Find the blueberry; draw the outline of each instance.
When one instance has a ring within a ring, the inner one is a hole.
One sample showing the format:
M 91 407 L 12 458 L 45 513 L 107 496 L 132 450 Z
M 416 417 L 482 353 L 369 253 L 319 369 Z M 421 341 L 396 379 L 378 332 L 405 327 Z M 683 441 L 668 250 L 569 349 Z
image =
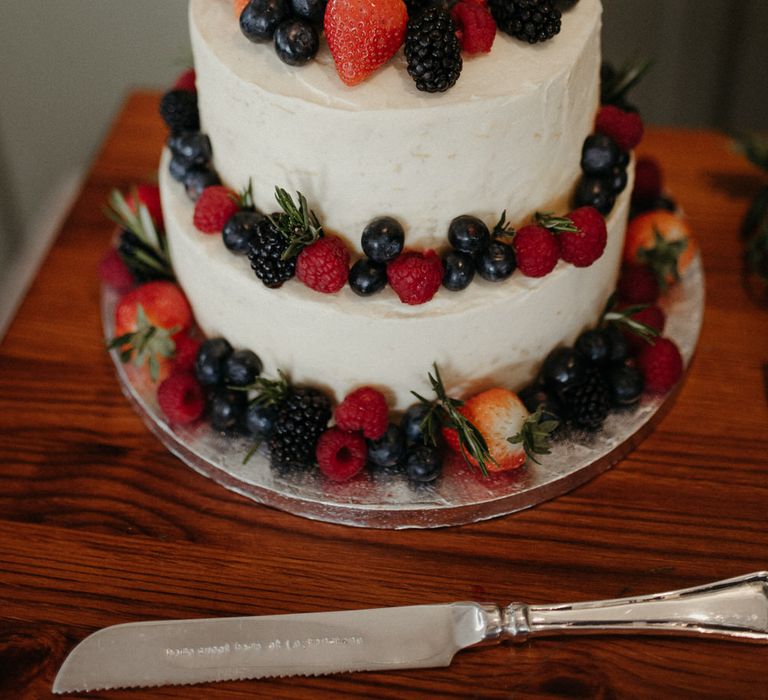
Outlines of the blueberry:
M 443 259 L 444 274 L 443 277 L 443 286 L 452 291 L 459 291 L 464 289 L 469 286 L 475 275 L 475 265 L 473 257 L 469 254 L 454 250 L 444 254 Z
M 386 467 L 392 467 L 400 463 L 406 452 L 406 444 L 403 432 L 399 426 L 390 423 L 386 432 L 380 439 L 373 441 L 371 440 L 367 441 L 368 450 L 367 452 L 368 460 L 377 466 Z
M 193 164 L 183 157 L 178 155 L 172 154 L 172 155 L 169 165 L 169 171 L 172 178 L 178 182 L 184 182 L 190 169 L 193 167 Z
M 516 261 L 514 252 L 511 246 L 499 241 L 492 241 L 485 250 L 480 253 L 476 259 L 477 271 L 480 276 L 485 280 L 494 282 L 503 280 L 509 278 L 516 269 Z
M 254 401 L 247 406 L 244 419 L 244 426 L 247 433 L 252 437 L 261 440 L 268 438 L 272 431 L 277 417 L 277 410 L 273 407 L 269 406 L 265 406 Z
M 488 245 L 490 240 L 490 234 L 487 226 L 483 221 L 476 217 L 469 215 L 462 215 L 455 218 L 450 222 L 448 232 L 448 238 L 450 243 L 456 250 L 474 255 L 479 253 L 485 249 Z
M 419 483 L 428 483 L 434 481 L 439 477 L 442 470 L 442 461 L 438 450 L 434 447 L 424 445 L 420 445 L 413 448 L 408 454 L 406 458 L 406 469 L 408 477 L 413 481 Z
M 220 185 L 221 181 L 216 172 L 207 166 L 194 165 L 188 170 L 184 180 L 187 195 L 192 201 L 196 201 L 207 187 Z
M 246 392 L 228 390 L 220 388 L 213 392 L 209 400 L 208 411 L 211 424 L 215 430 L 224 431 L 234 431 L 242 425 L 247 402 Z
M 642 394 L 644 387 L 644 379 L 640 370 L 635 367 L 624 365 L 620 365 L 609 368 L 607 377 L 611 399 L 612 403 L 617 406 L 629 406 L 638 402 Z
M 195 365 L 195 375 L 203 386 L 214 386 L 223 383 L 225 378 L 225 364 L 227 359 L 233 352 L 231 345 L 223 338 L 212 338 L 203 342 L 198 350 Z
M 254 383 L 255 379 L 260 375 L 263 368 L 261 360 L 252 350 L 242 349 L 233 352 L 224 360 L 224 368 L 225 382 L 230 385 L 235 386 L 247 386 Z
M 198 132 L 182 132 L 182 133 L 171 135 L 168 140 L 168 146 L 174 156 L 185 159 L 189 164 L 204 165 L 210 162 L 212 158 L 212 149 L 209 137 L 205 134 Z
M 242 32 L 250 41 L 257 42 L 268 41 L 272 39 L 279 24 L 290 17 L 289 7 L 285 0 L 251 0 L 242 11 L 240 18 L 240 27 Z
M 629 346 L 625 336 L 617 326 L 613 324 L 609 324 L 603 331 L 604 334 L 609 344 L 609 349 L 608 362 L 615 363 L 623 362 L 629 355 Z
M 583 359 L 573 348 L 561 347 L 554 350 L 548 355 L 542 366 L 541 377 L 549 388 L 558 394 L 565 389 L 581 384 L 585 381 L 587 375 L 586 366 Z
M 361 296 L 369 296 L 378 292 L 386 286 L 387 282 L 386 265 L 383 263 L 378 263 L 366 258 L 362 258 L 356 261 L 350 269 L 348 281 L 351 288 L 355 293 Z
M 423 421 L 430 409 L 429 405 L 422 403 L 418 403 L 409 407 L 406 411 L 401 420 L 400 426 L 406 440 L 407 444 L 414 444 L 418 442 L 424 442 L 425 437 L 423 433 L 422 426 Z
M 619 149 L 617 158 L 616 165 L 626 170 L 629 164 L 630 160 L 630 152 L 620 149 Z
M 225 224 L 222 234 L 225 247 L 232 252 L 238 254 L 247 254 L 249 249 L 250 244 L 256 234 L 258 227 L 265 218 L 262 214 L 252 211 L 242 210 L 235 213 Z
M 574 346 L 577 353 L 590 363 L 596 365 L 600 365 L 604 364 L 608 361 L 611 347 L 609 339 L 603 331 L 599 329 L 592 329 L 584 332 L 578 337 Z
M 582 149 L 581 166 L 584 173 L 590 175 L 607 175 L 620 159 L 620 150 L 612 138 L 603 134 L 592 134 L 586 138 Z
M 293 15 L 306 20 L 317 25 L 322 25 L 327 4 L 327 0 L 290 0 L 290 4 Z
M 392 217 L 383 216 L 372 220 L 365 228 L 362 234 L 361 241 L 363 251 L 368 258 L 376 262 L 385 263 L 395 259 L 402 252 L 404 244 L 404 231 L 402 225 Z
M 537 383 L 533 383 L 519 392 L 519 396 L 530 413 L 534 413 L 541 407 L 543 418 L 560 421 L 564 413 L 563 407 L 559 399 L 553 393 L 548 391 L 544 385 Z
M 274 32 L 274 43 L 276 52 L 279 58 L 285 63 L 292 66 L 299 66 L 304 65 L 314 58 L 319 48 L 319 38 L 316 29 L 307 21 L 303 19 L 288 19 L 281 23 Z
M 605 216 L 609 214 L 615 203 L 615 196 L 605 179 L 598 177 L 584 176 L 579 180 L 574 197 L 574 203 L 575 207 L 588 206 L 592 206 Z
M 628 177 L 626 169 L 618 165 L 611 169 L 611 173 L 604 178 L 607 187 L 614 195 L 618 195 L 626 188 L 628 181 Z

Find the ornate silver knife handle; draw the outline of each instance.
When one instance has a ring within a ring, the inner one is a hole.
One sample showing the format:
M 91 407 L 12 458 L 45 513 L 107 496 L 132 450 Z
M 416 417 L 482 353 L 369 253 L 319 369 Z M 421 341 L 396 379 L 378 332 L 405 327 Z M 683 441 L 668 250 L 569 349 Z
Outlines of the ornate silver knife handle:
M 571 634 L 629 633 L 698 635 L 702 634 L 722 638 L 737 638 L 743 641 L 768 642 L 768 572 L 763 571 L 692 588 L 651 595 L 599 601 L 552 605 L 530 605 L 514 603 L 499 611 L 499 618 L 489 615 L 486 642 L 508 639 L 518 643 L 535 636 Z

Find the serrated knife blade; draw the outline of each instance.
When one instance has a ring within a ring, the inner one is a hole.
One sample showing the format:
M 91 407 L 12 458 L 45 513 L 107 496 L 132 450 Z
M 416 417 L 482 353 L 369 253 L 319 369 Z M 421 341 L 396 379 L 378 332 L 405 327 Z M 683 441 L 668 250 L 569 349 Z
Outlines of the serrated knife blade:
M 757 573 L 687 589 L 638 597 L 544 606 L 514 603 L 501 610 L 497 605 L 468 602 L 349 611 L 228 618 L 128 623 L 109 627 L 93 633 L 73 649 L 60 669 L 53 686 L 53 693 L 83 692 L 116 688 L 149 687 L 296 675 L 314 675 L 358 671 L 375 671 L 448 666 L 459 649 L 506 640 L 523 641 L 532 636 L 581 633 L 655 633 L 700 634 L 756 642 L 768 642 L 768 572 Z

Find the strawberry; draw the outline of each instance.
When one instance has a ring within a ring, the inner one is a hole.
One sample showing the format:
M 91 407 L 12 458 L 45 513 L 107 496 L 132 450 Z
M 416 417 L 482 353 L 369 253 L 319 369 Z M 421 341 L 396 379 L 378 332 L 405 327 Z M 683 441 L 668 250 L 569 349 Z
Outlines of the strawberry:
M 556 236 L 543 226 L 537 225 L 529 225 L 521 228 L 515 233 L 513 241 L 518 269 L 527 277 L 541 277 L 546 275 L 554 269 L 560 257 L 560 247 Z
M 677 281 L 694 258 L 696 248 L 689 226 L 681 217 L 666 210 L 657 210 L 642 214 L 632 219 L 627 228 L 623 253 L 624 263 L 630 265 L 646 265 L 653 271 L 662 290 Z
M 601 257 L 607 243 L 607 230 L 604 217 L 593 207 L 585 206 L 571 212 L 567 217 L 576 226 L 576 231 L 561 231 L 560 237 L 561 258 L 577 267 L 588 267 Z
M 148 364 L 152 379 L 156 381 L 169 372 L 176 349 L 174 336 L 190 327 L 192 323 L 192 311 L 181 289 L 174 282 L 156 281 L 144 284 L 127 293 L 119 300 L 115 310 L 115 338 L 109 342 L 110 349 L 119 349 L 122 362 L 131 362 L 138 367 Z
M 456 33 L 463 51 L 469 54 L 484 53 L 490 52 L 495 38 L 496 30 L 496 24 L 486 4 L 475 0 L 462 0 L 451 7 L 451 16 L 456 26 Z
M 503 388 L 493 388 L 474 396 L 465 402 L 459 411 L 479 432 L 485 440 L 491 458 L 485 465 L 489 472 L 505 471 L 517 468 L 526 462 L 526 453 L 522 446 L 510 443 L 508 439 L 520 433 L 530 414 L 523 403 L 515 393 Z M 449 427 L 443 429 L 443 435 L 448 445 L 456 451 L 460 451 L 458 437 L 455 430 Z M 477 465 L 477 460 L 469 454 L 468 459 L 472 464 Z
M 683 361 L 677 345 L 671 340 L 667 338 L 657 338 L 654 343 L 643 348 L 637 358 L 638 366 L 644 377 L 646 391 L 653 393 L 664 393 L 673 387 L 682 376 L 683 368 Z
M 392 57 L 403 43 L 408 17 L 406 6 L 403 0 L 329 0 L 324 17 L 324 27 L 326 38 L 340 78 L 346 85 L 353 86 L 363 81 Z
M 635 148 L 642 140 L 644 129 L 642 120 L 637 113 L 623 110 L 613 105 L 605 105 L 599 110 L 596 120 L 595 131 L 611 137 L 622 150 L 629 151 Z

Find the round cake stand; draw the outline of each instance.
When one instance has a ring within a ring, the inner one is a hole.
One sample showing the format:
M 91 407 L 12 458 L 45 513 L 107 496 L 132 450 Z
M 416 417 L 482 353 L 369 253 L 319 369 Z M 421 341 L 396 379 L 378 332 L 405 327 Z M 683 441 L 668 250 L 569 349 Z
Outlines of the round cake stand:
M 611 413 L 601 431 L 594 435 L 576 435 L 555 444 L 551 454 L 541 457 L 541 465 L 530 462 L 518 470 L 486 478 L 457 460 L 449 460 L 440 479 L 435 484 L 416 486 L 400 473 L 387 471 L 367 472 L 342 485 L 329 481 L 316 470 L 281 472 L 271 469 L 267 455 L 260 451 L 245 459 L 253 445 L 245 438 L 221 435 L 202 422 L 191 427 L 170 426 L 156 403 L 156 388 L 144 373 L 122 364 L 116 351 L 111 352 L 122 390 L 142 419 L 168 450 L 193 469 L 230 490 L 259 503 L 312 519 L 358 527 L 397 529 L 443 527 L 479 521 L 519 511 L 568 492 L 606 470 L 637 446 L 669 409 L 678 391 L 659 397 L 644 396 L 639 405 L 628 411 Z M 698 257 L 666 297 L 663 304 L 668 319 L 665 334 L 676 341 L 688 368 L 700 333 L 704 304 L 704 281 L 701 261 Z M 102 294 L 102 316 L 106 333 L 110 337 L 116 295 L 105 288 Z

